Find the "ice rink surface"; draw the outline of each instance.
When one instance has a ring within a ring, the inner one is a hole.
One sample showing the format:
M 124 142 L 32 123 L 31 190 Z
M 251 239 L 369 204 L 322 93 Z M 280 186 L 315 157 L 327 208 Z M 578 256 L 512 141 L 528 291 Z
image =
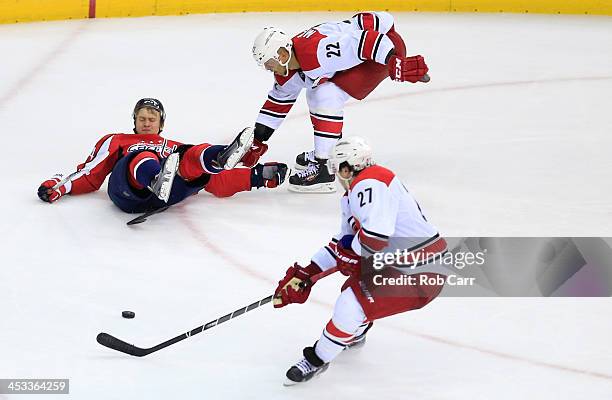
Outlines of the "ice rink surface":
M 114 207 L 103 190 L 89 195 L 62 198 L 56 205 L 43 204 L 35 195 L 39 183 L 57 172 L 71 173 L 102 134 L 131 131 L 131 108 L 141 96 L 161 98 L 168 114 L 164 135 L 185 142 L 227 143 L 243 126 L 252 125 L 273 78 L 255 66 L 250 54 L 253 37 L 266 25 L 280 25 L 293 34 L 322 21 L 346 19 L 350 13 L 305 13 L 301 14 L 249 14 L 85 20 L 0 26 L 0 133 L 5 144 L 2 158 L 0 305 L 0 378 L 71 378 L 70 395 L 56 398 L 95 399 L 372 399 L 456 400 L 577 399 L 604 400 L 612 398 L 611 305 L 609 298 L 438 299 L 424 309 L 377 321 L 362 351 L 341 355 L 320 379 L 297 388 L 282 387 L 284 373 L 319 336 L 330 315 L 342 278 L 334 275 L 316 285 L 309 303 L 276 310 L 268 306 L 142 359 L 107 350 L 94 341 L 98 332 L 106 331 L 138 346 L 152 346 L 269 294 L 292 261 L 306 262 L 339 225 L 339 195 L 296 195 L 282 189 L 239 194 L 227 200 L 200 194 L 133 229 L 124 224 L 130 217 Z M 363 135 L 372 142 L 377 162 L 396 171 L 444 236 L 612 236 L 612 156 L 612 17 L 520 15 L 397 14 L 395 22 L 411 54 L 424 54 L 430 67 L 431 83 L 410 85 L 385 81 L 366 101 L 349 103 L 345 113 L 345 135 Z M 271 140 L 267 159 L 291 162 L 297 153 L 312 147 L 312 133 L 303 97 Z M 134 321 L 120 318 L 125 308 L 137 312 Z

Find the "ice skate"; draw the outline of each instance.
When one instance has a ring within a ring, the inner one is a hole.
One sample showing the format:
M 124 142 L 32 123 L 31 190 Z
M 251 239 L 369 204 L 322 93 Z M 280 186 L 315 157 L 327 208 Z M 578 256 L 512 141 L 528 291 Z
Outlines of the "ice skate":
M 171 153 L 166 159 L 162 161 L 161 170 L 160 172 L 152 182 L 149 188 L 160 200 L 167 202 L 170 196 L 172 185 L 178 169 L 179 161 L 179 153 Z
M 312 151 L 306 151 L 301 153 L 296 156 L 296 159 L 294 168 L 297 170 L 303 170 L 307 168 L 310 163 L 316 162 L 316 160 L 314 154 L 314 150 L 310 150 Z
M 335 175 L 329 173 L 326 163 L 326 160 L 316 159 L 316 162 L 310 163 L 307 168 L 297 172 L 289 178 L 289 190 L 294 192 L 307 193 L 334 193 L 336 190 L 335 179 Z
M 246 152 L 250 149 L 254 139 L 254 131 L 252 127 L 248 127 L 243 129 L 226 149 L 219 153 L 217 160 L 219 167 L 228 170 L 233 169 L 240 161 Z
M 305 382 L 322 373 L 329 367 L 329 363 L 325 363 L 318 367 L 317 367 L 312 364 L 305 358 L 304 358 L 298 362 L 291 367 L 286 373 L 286 380 L 283 386 L 291 386 L 295 385 L 299 383 Z

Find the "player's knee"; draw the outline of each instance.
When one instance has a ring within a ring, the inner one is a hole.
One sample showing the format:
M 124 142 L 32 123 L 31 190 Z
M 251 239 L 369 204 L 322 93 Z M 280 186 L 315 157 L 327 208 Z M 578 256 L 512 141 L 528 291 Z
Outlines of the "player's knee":
M 141 190 L 145 188 L 156 174 L 159 173 L 160 167 L 159 159 L 155 153 L 148 151 L 141 151 L 132 157 L 128 166 L 128 182 L 131 187 Z

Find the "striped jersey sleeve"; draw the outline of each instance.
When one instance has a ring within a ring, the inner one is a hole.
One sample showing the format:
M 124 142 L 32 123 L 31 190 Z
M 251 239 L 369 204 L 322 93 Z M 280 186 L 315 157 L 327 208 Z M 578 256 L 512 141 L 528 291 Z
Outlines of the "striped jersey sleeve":
M 68 191 L 72 194 L 82 194 L 98 190 L 103 183 L 106 177 L 112 170 L 119 157 L 119 147 L 116 140 L 117 134 L 108 134 L 103 137 L 95 144 L 94 148 L 83 164 L 78 165 L 76 174 L 71 178 Z
M 291 71 L 290 75 L 286 77 L 282 77 L 275 75 L 275 82 L 259 112 L 256 122 L 264 125 L 276 130 L 281 124 L 295 103 L 301 91 L 304 86 L 304 82 L 296 71 Z

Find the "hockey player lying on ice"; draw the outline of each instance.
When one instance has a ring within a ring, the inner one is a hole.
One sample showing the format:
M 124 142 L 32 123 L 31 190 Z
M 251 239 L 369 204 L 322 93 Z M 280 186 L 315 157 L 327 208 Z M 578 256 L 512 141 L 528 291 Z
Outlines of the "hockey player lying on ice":
M 367 96 L 387 77 L 399 82 L 428 82 L 428 67 L 421 55 L 406 57 L 406 47 L 400 35 L 395 31 L 393 15 L 385 12 L 358 13 L 349 20 L 323 23 L 308 29 L 293 37 L 287 35 L 279 29 L 271 27 L 265 28 L 256 38 L 253 47 L 253 55 L 258 65 L 274 73 L 274 84 L 258 116 L 255 126 L 255 138 L 252 148 L 243 159 L 244 165 L 254 165 L 268 147 L 266 142 L 281 124 L 304 87 L 314 133 L 314 150 L 300 154 L 296 159 L 296 169 L 301 170 L 289 178 L 289 189 L 293 191 L 330 193 L 335 191 L 334 176 L 326 167 L 326 160 L 333 146 L 342 136 L 344 106 L 350 97 L 361 100 Z
M 119 133 L 106 135 L 99 140 L 85 162 L 79 165 L 76 172 L 63 179 L 59 174 L 41 184 L 37 194 L 41 200 L 51 203 L 68 194 L 82 194 L 98 190 L 109 173 L 108 194 L 114 204 L 125 212 L 132 213 L 146 212 L 168 205 L 175 204 L 203 189 L 218 197 L 227 197 L 239 192 L 262 187 L 273 188 L 283 183 L 287 172 L 287 165 L 279 163 L 258 164 L 250 168 L 233 168 L 250 147 L 253 139 L 253 128 L 245 128 L 230 145 L 213 145 L 206 143 L 195 145 L 184 144 L 161 136 L 165 120 L 164 107 L 158 99 L 145 98 L 138 101 L 133 111 L 134 133 Z
M 391 170 L 373 164 L 370 147 L 362 138 L 352 137 L 339 140 L 335 145 L 330 156 L 328 167 L 335 172 L 347 191 L 341 201 L 342 216 L 341 231 L 329 244 L 315 253 L 310 264 L 305 267 L 296 264 L 289 268 L 276 289 L 273 304 L 277 308 L 293 303 L 304 303 L 309 296 L 311 285 L 301 289 L 300 284 L 320 272 L 337 266 L 342 273 L 349 276 L 343 286 L 335 305 L 332 317 L 325 327 L 318 341 L 303 350 L 304 358 L 287 370 L 288 385 L 306 381 L 326 370 L 330 362 L 344 350 L 364 344 L 366 332 L 372 327 L 374 320 L 423 307 L 439 295 L 445 280 L 433 279 L 433 284 L 423 284 L 418 278 L 415 284 L 401 287 L 376 287 L 378 279 L 373 278 L 382 273 L 382 277 L 401 277 L 403 273 L 415 274 L 419 279 L 424 274 L 431 278 L 445 277 L 431 272 L 440 270 L 432 261 L 446 253 L 447 243 L 438 233 L 436 228 L 425 219 L 418 204 Z M 410 251 L 428 255 L 417 265 L 403 262 L 400 269 L 396 265 L 376 271 L 364 260 L 370 255 L 385 248 L 390 237 L 410 238 Z

